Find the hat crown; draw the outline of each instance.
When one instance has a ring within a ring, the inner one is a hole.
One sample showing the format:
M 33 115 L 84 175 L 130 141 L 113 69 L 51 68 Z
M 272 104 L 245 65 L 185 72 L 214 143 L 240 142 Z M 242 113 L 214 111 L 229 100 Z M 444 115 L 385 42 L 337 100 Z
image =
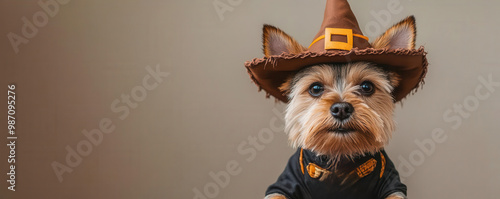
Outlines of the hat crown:
M 314 52 L 334 51 L 341 50 L 350 50 L 353 48 L 357 48 L 362 49 L 371 47 L 368 41 L 368 38 L 363 35 L 356 18 L 347 0 L 327 0 L 325 9 L 324 18 L 320 29 L 314 38 L 313 42 L 310 46 L 308 50 Z

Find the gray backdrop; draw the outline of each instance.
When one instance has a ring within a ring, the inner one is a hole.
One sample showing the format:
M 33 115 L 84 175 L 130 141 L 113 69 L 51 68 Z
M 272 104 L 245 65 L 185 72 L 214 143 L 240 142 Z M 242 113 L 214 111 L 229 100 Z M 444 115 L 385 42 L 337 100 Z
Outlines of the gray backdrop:
M 261 28 L 264 22 L 278 26 L 307 47 L 321 24 L 325 1 L 274 0 L 270 1 L 229 0 L 163 1 L 93 1 L 50 0 L 28 1 L 5 0 L 0 2 L 0 47 L 2 116 L 7 111 L 7 84 L 16 83 L 16 192 L 8 191 L 7 175 L 2 175 L 0 196 L 6 198 L 262 198 L 266 187 L 277 179 L 293 150 L 289 147 L 283 129 L 282 112 L 285 106 L 265 97 L 250 80 L 243 65 L 246 60 L 261 56 Z M 495 1 L 433 0 L 350 0 L 351 5 L 365 34 L 372 40 L 393 24 L 411 14 L 416 16 L 418 29 L 417 46 L 424 45 L 428 51 L 429 69 L 424 88 L 398 105 L 395 114 L 398 125 L 387 151 L 407 184 L 409 198 L 497 198 L 500 177 L 499 128 L 500 71 L 498 57 L 499 3 Z M 0 171 L 9 173 L 7 158 L 9 147 L 0 147 Z M 1 128 L 7 130 L 6 119 L 2 117 Z M 4 144 L 8 143 L 6 132 L 2 139 Z

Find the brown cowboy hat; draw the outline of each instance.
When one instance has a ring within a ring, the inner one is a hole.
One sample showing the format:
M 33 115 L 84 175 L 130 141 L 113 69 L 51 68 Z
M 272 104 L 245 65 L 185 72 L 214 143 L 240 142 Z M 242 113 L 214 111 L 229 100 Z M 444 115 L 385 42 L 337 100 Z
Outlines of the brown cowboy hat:
M 347 0 L 327 0 L 323 23 L 310 46 L 306 49 L 288 35 L 279 29 L 269 25 L 264 25 L 263 32 L 264 53 L 266 57 L 254 59 L 245 63 L 248 72 L 254 83 L 267 92 L 267 98 L 271 95 L 283 102 L 289 102 L 285 92 L 278 88 L 289 78 L 301 69 L 313 65 L 327 63 L 341 63 L 362 61 L 375 63 L 385 69 L 396 73 L 400 76 L 401 80 L 392 93 L 395 101 L 400 101 L 410 93 L 415 92 L 423 82 L 427 69 L 426 53 L 423 47 L 415 50 L 415 41 L 416 33 L 415 20 L 413 16 L 408 17 L 387 30 L 384 34 L 370 44 L 367 37 L 362 34 L 357 21 L 349 5 Z

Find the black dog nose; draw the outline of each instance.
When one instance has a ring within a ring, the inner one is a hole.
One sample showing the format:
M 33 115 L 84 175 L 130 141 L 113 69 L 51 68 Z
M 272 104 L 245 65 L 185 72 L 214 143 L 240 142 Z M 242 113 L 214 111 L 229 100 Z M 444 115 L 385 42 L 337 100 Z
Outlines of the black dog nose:
M 346 119 L 350 117 L 354 111 L 354 107 L 349 103 L 343 102 L 339 102 L 341 103 L 336 103 L 331 106 L 330 111 L 333 117 L 341 121 Z

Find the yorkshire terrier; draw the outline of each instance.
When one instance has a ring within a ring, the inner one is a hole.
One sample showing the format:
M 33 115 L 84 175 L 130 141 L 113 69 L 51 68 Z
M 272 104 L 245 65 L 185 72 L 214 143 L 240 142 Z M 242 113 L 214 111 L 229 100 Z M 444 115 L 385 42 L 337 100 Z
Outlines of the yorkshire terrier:
M 395 127 L 393 116 L 396 101 L 392 93 L 401 81 L 401 76 L 381 65 L 371 62 L 357 61 L 352 62 L 317 64 L 303 68 L 287 79 L 278 89 L 287 95 L 288 103 L 285 115 L 285 130 L 292 146 L 298 148 L 297 152 L 291 157 L 284 171 L 275 183 L 270 186 L 266 192 L 266 199 L 317 198 L 377 198 L 402 199 L 406 198 L 406 187 L 400 180 L 394 165 L 385 152 L 383 148 L 388 142 Z M 415 44 L 415 22 L 413 17 L 409 17 L 391 28 L 370 45 L 375 49 L 403 48 L 413 49 Z M 273 51 L 284 49 L 291 53 L 299 53 L 305 51 L 303 47 L 282 31 L 272 26 L 264 25 L 264 53 L 268 56 L 273 56 Z
M 285 128 L 292 146 L 299 148 L 296 154 L 291 158 L 288 166 L 278 182 L 270 187 L 266 199 L 275 198 L 287 198 L 279 193 L 272 192 L 283 187 L 291 187 L 295 188 L 305 186 L 298 192 L 294 192 L 293 198 L 308 198 L 307 189 L 317 192 L 311 195 L 339 196 L 337 198 L 389 198 L 405 198 L 406 186 L 399 182 L 399 178 L 393 164 L 382 149 L 388 142 L 395 127 L 393 119 L 394 101 L 391 93 L 400 80 L 397 74 L 384 70 L 375 64 L 367 62 L 357 62 L 341 64 L 324 64 L 312 66 L 302 70 L 283 84 L 280 88 L 288 94 L 290 100 L 285 113 Z M 307 172 L 304 184 L 287 181 L 294 176 L 300 175 L 299 171 Z M 391 186 L 391 193 L 383 192 L 389 188 L 381 186 Z M 372 172 L 378 174 L 369 176 Z M 386 177 L 382 178 L 385 172 Z

